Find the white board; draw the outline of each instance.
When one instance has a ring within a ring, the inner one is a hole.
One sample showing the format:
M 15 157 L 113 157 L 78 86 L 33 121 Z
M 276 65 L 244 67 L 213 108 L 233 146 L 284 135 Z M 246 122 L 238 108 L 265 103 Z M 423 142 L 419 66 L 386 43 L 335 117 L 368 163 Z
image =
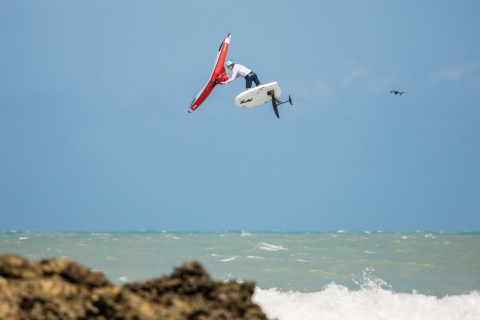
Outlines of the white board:
M 238 95 L 235 99 L 235 104 L 239 107 L 245 108 L 254 107 L 265 103 L 271 101 L 272 97 L 266 93 L 274 89 L 275 96 L 278 98 L 282 94 L 279 86 L 277 82 L 273 82 L 267 84 L 261 85 L 245 91 Z

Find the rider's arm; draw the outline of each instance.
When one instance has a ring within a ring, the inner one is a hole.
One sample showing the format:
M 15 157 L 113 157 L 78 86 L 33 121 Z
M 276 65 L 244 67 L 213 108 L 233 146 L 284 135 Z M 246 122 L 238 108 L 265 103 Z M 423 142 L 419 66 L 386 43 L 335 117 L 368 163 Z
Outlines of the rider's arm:
M 232 71 L 232 76 L 226 81 L 223 83 L 225 84 L 229 82 L 231 82 L 233 81 L 237 78 L 238 74 L 238 69 L 234 67 Z

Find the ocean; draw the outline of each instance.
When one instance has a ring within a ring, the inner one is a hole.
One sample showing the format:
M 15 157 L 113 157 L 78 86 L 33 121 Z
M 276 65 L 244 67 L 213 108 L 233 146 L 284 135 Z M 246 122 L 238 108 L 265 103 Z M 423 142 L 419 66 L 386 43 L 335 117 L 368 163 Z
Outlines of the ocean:
M 149 279 L 171 273 L 174 268 L 189 260 L 198 260 L 215 280 L 241 280 L 255 281 L 257 285 L 253 300 L 259 304 L 270 319 L 287 320 L 332 319 L 436 319 L 480 319 L 480 233 L 464 232 L 345 232 L 286 233 L 282 232 L 182 232 L 162 231 L 93 233 L 89 232 L 13 232 L 0 232 L 0 253 L 15 253 L 34 260 L 50 257 L 65 257 L 73 259 L 90 268 L 104 273 L 112 282 L 119 284 Z

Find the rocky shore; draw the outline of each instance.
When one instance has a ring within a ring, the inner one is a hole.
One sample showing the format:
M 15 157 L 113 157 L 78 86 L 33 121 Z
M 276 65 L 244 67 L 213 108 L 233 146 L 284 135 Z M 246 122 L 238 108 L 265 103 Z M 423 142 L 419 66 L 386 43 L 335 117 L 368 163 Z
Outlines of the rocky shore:
M 214 281 L 198 262 L 188 262 L 175 269 L 172 274 L 142 282 L 131 283 L 116 287 L 102 273 L 93 271 L 72 260 L 51 258 L 36 262 L 32 262 L 20 256 L 9 254 L 0 255 L 0 320 L 24 319 L 53 320 L 61 319 L 132 320 L 154 319 L 229 320 L 245 319 L 260 320 L 267 319 L 259 306 L 251 301 L 255 286 L 254 282 L 226 282 Z

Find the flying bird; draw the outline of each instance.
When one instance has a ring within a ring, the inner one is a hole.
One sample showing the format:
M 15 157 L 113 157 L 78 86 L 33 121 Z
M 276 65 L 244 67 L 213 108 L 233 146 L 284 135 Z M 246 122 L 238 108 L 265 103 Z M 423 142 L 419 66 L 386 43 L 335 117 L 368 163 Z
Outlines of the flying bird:
M 400 92 L 397 90 L 391 90 L 390 93 L 394 93 L 396 96 L 397 94 L 401 95 L 406 92 Z

